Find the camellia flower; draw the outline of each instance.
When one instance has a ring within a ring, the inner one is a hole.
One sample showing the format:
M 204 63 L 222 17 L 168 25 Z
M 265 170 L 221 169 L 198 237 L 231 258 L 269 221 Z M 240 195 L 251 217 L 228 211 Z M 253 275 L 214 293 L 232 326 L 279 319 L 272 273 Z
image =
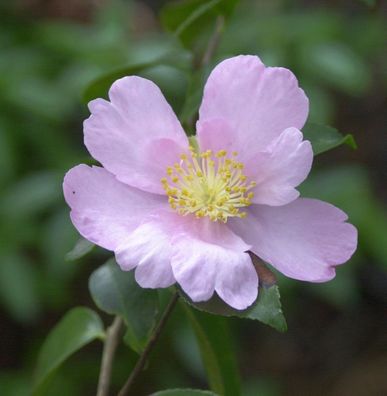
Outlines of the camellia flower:
M 134 76 L 118 79 L 109 90 L 110 101 L 95 99 L 88 104 L 92 115 L 84 122 L 85 144 L 91 154 L 103 167 L 80 165 L 68 171 L 64 181 L 64 197 L 71 208 L 71 220 L 81 235 L 94 243 L 114 252 L 118 264 L 125 271 L 135 269 L 135 278 L 139 285 L 146 288 L 168 287 L 177 282 L 188 296 L 196 302 L 209 300 L 215 291 L 227 304 L 237 309 L 245 309 L 257 299 L 258 277 L 248 252 L 252 252 L 287 276 L 296 279 L 314 282 L 328 281 L 335 276 L 335 266 L 348 260 L 356 248 L 358 234 L 343 212 L 330 204 L 314 199 L 299 198 L 299 193 L 295 188 L 308 176 L 314 156 L 310 142 L 304 141 L 301 131 L 308 114 L 308 100 L 293 74 L 288 69 L 267 67 L 256 56 L 239 56 L 224 61 L 215 67 L 207 81 L 197 123 L 197 144 L 191 146 L 178 120 L 157 86 L 149 80 Z

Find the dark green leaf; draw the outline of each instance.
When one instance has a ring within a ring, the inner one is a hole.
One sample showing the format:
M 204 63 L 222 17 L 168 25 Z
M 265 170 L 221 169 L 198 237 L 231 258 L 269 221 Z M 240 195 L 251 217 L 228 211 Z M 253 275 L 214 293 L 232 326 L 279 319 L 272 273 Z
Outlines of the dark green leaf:
M 84 238 L 80 238 L 72 250 L 66 254 L 66 260 L 68 261 L 72 261 L 77 260 L 83 257 L 93 250 L 93 249 L 95 245 L 91 242 L 87 240 Z
M 333 42 L 315 43 L 313 45 L 305 46 L 300 55 L 305 72 L 315 75 L 321 82 L 330 85 L 334 88 L 351 95 L 359 95 L 365 92 L 369 87 L 371 83 L 371 74 L 369 65 L 362 58 L 359 54 L 348 46 L 341 43 Z
M 257 302 L 253 304 L 253 306 L 245 311 L 242 315 L 237 315 L 246 318 L 258 320 L 272 327 L 281 332 L 285 332 L 287 328 L 286 320 L 283 314 L 281 306 L 279 288 L 275 285 L 268 287 L 262 286 L 259 291 L 259 296 Z
M 18 181 L 9 188 L 2 196 L 0 202 L 0 215 L 7 219 L 18 220 L 22 220 L 25 222 L 26 217 L 30 217 L 50 208 L 55 204 L 60 202 L 62 194 L 60 185 L 62 176 L 53 172 L 45 171 L 31 174 Z
M 371 8 L 374 7 L 375 7 L 376 3 L 376 0 L 359 0 L 366 5 Z
M 178 26 L 175 31 L 176 36 L 180 36 L 189 26 L 197 22 L 197 20 L 211 10 L 222 1 L 220 0 L 212 0 L 208 1 L 195 1 L 185 2 L 185 5 L 194 6 L 191 10 L 184 9 L 190 12 L 184 20 Z
M 151 396 L 216 396 L 218 395 L 210 391 L 191 389 L 171 389 L 167 390 L 159 391 L 150 395 Z
M 98 307 L 102 310 L 108 313 L 122 316 L 127 326 L 126 340 L 133 349 L 138 352 L 142 351 L 146 343 L 149 334 L 154 325 L 159 308 L 157 291 L 155 290 L 141 288 L 135 280 L 133 271 L 125 272 L 121 270 L 115 260 L 111 259 L 105 264 L 93 272 L 89 280 L 89 289 L 93 299 Z
M 228 305 L 215 294 L 209 301 L 198 303 L 193 302 L 182 292 L 183 298 L 191 305 L 201 311 L 223 316 L 233 316 L 255 320 L 258 320 L 272 327 L 281 332 L 287 331 L 287 326 L 286 321 L 282 311 L 279 291 L 276 282 L 275 276 L 258 257 L 250 253 L 251 258 L 259 277 L 260 283 L 258 298 L 252 306 L 245 310 L 236 310 Z
M 203 88 L 208 75 L 210 71 L 210 67 L 205 67 L 193 73 L 191 77 L 189 82 L 185 100 L 184 104 L 179 117 L 181 121 L 187 128 L 191 127 L 194 123 L 195 117 L 197 113 L 202 99 L 203 93 Z
M 349 145 L 352 149 L 356 149 L 357 147 L 354 137 L 350 134 L 344 135 L 344 136 L 340 133 L 334 128 L 329 126 L 312 123 L 307 123 L 302 130 L 305 139 L 310 141 L 312 145 L 313 149 L 314 155 L 317 155 L 326 151 L 330 150 L 343 144 Z
M 259 295 L 257 301 L 252 306 L 245 310 L 237 310 L 232 308 L 225 303 L 217 296 L 215 296 L 207 302 L 198 303 L 194 303 L 185 296 L 184 297 L 187 302 L 194 307 L 202 311 L 224 316 L 234 316 L 249 319 L 258 320 L 272 327 L 281 332 L 285 332 L 287 329 L 286 321 L 281 308 L 280 295 L 278 287 L 275 285 L 269 287 L 261 286 L 259 290 Z
M 133 75 L 138 75 L 145 71 L 155 67 L 163 65 L 166 66 L 172 66 L 178 69 L 186 69 L 189 60 L 187 52 L 172 52 L 163 55 L 155 59 L 146 62 L 124 66 L 105 74 L 88 84 L 83 93 L 83 99 L 86 104 L 89 101 L 99 97 L 106 97 L 107 93 L 113 82 L 122 77 Z
M 13 318 L 20 322 L 25 323 L 32 322 L 37 319 L 41 310 L 41 302 L 39 298 L 38 287 L 38 268 L 34 265 L 29 256 L 23 255 L 19 251 L 5 252 L 0 251 L 0 297 L 2 302 Z
M 185 310 L 196 336 L 203 362 L 207 372 L 210 386 L 212 390 L 224 396 L 237 396 L 241 394 L 238 367 L 235 357 L 235 352 L 231 335 L 228 326 L 228 322 L 226 318 L 220 317 L 197 311 L 193 312 L 189 306 L 185 305 Z
M 225 391 L 225 385 L 222 376 L 220 365 L 219 358 L 216 354 L 211 343 L 202 327 L 200 323 L 197 319 L 195 315 L 188 306 L 185 306 L 185 311 L 191 324 L 193 330 L 196 336 L 200 350 L 201 355 L 207 374 L 209 384 L 211 389 L 219 394 L 223 395 Z
M 75 352 L 87 344 L 96 339 L 104 339 L 104 333 L 103 324 L 96 312 L 84 307 L 77 307 L 68 312 L 52 330 L 46 339 L 40 351 L 38 359 L 35 381 L 34 396 L 42 394 L 49 378 L 61 364 Z
M 216 17 L 221 15 L 227 18 L 232 12 L 239 0 L 184 0 L 168 3 L 166 4 L 161 13 L 161 20 L 165 29 L 174 33 L 182 42 L 185 46 L 190 47 L 200 41 L 200 36 L 213 30 L 214 22 Z
M 195 303 L 181 291 L 182 296 L 186 302 L 200 311 L 206 312 L 217 315 L 226 316 L 232 316 L 255 320 L 258 320 L 272 327 L 281 332 L 285 332 L 287 328 L 286 320 L 283 314 L 280 299 L 279 290 L 275 283 L 275 276 L 258 257 L 250 253 L 251 258 L 259 276 L 260 284 L 258 297 L 254 304 L 245 310 L 236 310 L 228 305 L 215 294 L 210 300 L 205 302 Z

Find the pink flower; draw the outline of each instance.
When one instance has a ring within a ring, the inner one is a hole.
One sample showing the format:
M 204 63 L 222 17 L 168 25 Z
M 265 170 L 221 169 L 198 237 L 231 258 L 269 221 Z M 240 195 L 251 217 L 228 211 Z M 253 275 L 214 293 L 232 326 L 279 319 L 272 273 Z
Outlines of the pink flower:
M 149 80 L 133 76 L 116 80 L 109 92 L 110 101 L 95 99 L 88 104 L 92 115 L 84 122 L 85 144 L 91 154 L 103 167 L 80 165 L 68 171 L 64 181 L 64 194 L 71 211 L 72 222 L 83 236 L 94 243 L 114 252 L 118 263 L 124 271 L 135 269 L 135 279 L 144 288 L 168 287 L 177 282 L 193 301 L 207 301 L 215 292 L 228 304 L 237 309 L 245 309 L 257 299 L 258 277 L 247 251 L 251 251 L 287 276 L 296 279 L 314 282 L 328 281 L 335 276 L 335 266 L 348 260 L 356 249 L 357 233 L 341 210 L 325 202 L 300 197 L 296 187 L 308 176 L 313 157 L 310 141 L 304 141 L 301 131 L 308 114 L 308 100 L 293 74 L 288 69 L 267 67 L 256 56 L 239 56 L 221 62 L 212 72 L 207 81 L 197 123 L 197 149 L 189 146 L 189 142 L 178 120 L 157 86 Z

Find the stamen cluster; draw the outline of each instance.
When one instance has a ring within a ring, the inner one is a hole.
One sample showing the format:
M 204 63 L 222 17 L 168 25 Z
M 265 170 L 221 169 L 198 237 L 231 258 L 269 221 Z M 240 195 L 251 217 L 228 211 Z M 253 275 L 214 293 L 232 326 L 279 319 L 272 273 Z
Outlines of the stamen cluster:
M 182 154 L 180 163 L 176 163 L 172 166 L 167 167 L 167 177 L 162 178 L 161 182 L 166 193 L 171 207 L 181 215 L 194 214 L 198 219 L 207 216 L 213 221 L 219 221 L 227 222 L 228 217 L 246 217 L 247 213 L 239 209 L 249 206 L 254 195 L 250 190 L 257 185 L 254 181 L 248 182 L 243 172 L 244 165 L 236 160 L 237 153 L 233 152 L 229 157 L 224 149 L 214 153 L 210 150 L 197 154 L 191 145 L 189 154 Z

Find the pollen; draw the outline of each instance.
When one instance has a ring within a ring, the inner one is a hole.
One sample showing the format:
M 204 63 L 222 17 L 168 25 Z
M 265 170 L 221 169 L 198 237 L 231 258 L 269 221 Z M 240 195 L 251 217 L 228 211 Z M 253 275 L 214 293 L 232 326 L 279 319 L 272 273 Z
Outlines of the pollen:
M 180 215 L 192 215 L 198 218 L 208 217 L 212 221 L 221 221 L 226 223 L 229 217 L 245 218 L 248 214 L 242 209 L 251 205 L 254 194 L 251 190 L 257 185 L 254 181 L 249 181 L 247 176 L 243 174 L 244 164 L 237 161 L 238 153 L 232 152 L 230 156 L 225 149 L 214 152 L 210 150 L 197 154 L 191 146 L 189 152 L 180 156 L 180 162 L 166 168 L 166 177 L 161 179 L 161 183 L 167 195 L 170 206 Z

